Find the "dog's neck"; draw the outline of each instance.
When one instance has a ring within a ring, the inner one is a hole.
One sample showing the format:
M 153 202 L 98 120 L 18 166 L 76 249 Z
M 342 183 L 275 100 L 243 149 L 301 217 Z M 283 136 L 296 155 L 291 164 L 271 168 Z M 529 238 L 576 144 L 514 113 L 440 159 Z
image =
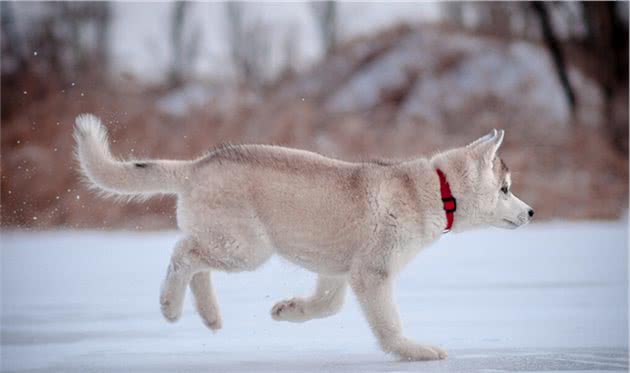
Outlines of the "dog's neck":
M 448 224 L 447 214 L 445 213 L 440 186 L 440 179 L 437 172 L 438 167 L 427 158 L 415 158 L 417 159 L 407 161 L 394 166 L 392 175 L 405 175 L 411 180 L 410 184 L 414 192 L 413 198 L 421 201 L 416 212 L 421 215 L 422 221 L 429 224 L 423 226 L 423 232 L 422 236 L 426 243 L 439 238 L 444 232 Z M 448 175 L 451 169 L 447 167 L 442 169 L 447 179 L 450 183 L 450 178 Z M 453 215 L 454 221 L 451 230 L 457 225 L 457 215 Z M 454 191 L 453 196 L 457 198 Z
M 455 233 L 470 229 L 474 226 L 470 214 L 468 214 L 467 201 L 465 194 L 465 187 L 463 177 L 466 169 L 465 158 L 461 154 L 466 150 L 462 148 L 456 148 L 433 156 L 428 162 L 434 170 L 434 174 L 436 189 L 440 187 L 440 182 L 436 170 L 440 170 L 443 174 L 448 183 L 450 191 L 457 204 L 455 211 L 453 213 L 453 222 L 450 231 Z M 445 212 L 445 228 L 448 222 Z M 443 197 L 438 189 L 438 194 Z

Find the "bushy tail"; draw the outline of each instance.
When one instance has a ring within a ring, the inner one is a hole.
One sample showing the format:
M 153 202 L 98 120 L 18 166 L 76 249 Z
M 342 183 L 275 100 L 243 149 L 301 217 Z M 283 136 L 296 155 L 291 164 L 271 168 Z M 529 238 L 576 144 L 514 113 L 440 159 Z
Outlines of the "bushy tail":
M 186 161 L 156 160 L 146 161 L 121 161 L 114 158 L 111 153 L 109 147 L 107 133 L 99 118 L 90 114 L 77 115 L 74 136 L 76 143 L 76 154 L 82 173 L 90 183 L 107 194 L 118 195 L 139 196 L 160 193 L 177 193 L 181 188 L 183 182 L 188 179 L 189 168 L 192 162 Z

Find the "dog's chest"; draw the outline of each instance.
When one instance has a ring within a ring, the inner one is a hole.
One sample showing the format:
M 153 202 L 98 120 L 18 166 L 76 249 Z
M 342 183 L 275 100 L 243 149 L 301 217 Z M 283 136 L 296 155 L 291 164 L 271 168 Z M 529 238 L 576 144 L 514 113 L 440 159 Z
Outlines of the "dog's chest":
M 392 229 L 391 236 L 394 242 L 395 247 L 394 252 L 394 256 L 392 262 L 392 266 L 395 271 L 399 271 L 411 261 L 418 253 L 438 239 L 441 233 L 422 223 L 415 219 L 411 220 L 399 219 L 397 226 L 390 226 Z

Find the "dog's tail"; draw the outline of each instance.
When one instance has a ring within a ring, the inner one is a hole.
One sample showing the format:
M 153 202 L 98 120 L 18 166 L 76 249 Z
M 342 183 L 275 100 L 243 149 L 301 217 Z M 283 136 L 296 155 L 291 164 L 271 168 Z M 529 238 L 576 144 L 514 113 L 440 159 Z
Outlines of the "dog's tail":
M 182 188 L 183 182 L 187 180 L 192 162 L 188 161 L 159 160 L 141 161 L 121 161 L 114 158 L 109 149 L 107 133 L 99 118 L 91 114 L 77 115 L 74 136 L 76 143 L 75 153 L 80 165 L 83 176 L 94 186 L 109 195 L 121 195 L 145 197 L 158 193 L 176 193 Z

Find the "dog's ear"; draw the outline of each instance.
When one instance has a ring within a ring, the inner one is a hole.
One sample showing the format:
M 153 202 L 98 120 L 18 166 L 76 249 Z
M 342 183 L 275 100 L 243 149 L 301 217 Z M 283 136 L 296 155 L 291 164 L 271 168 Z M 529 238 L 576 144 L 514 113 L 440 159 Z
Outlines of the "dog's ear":
M 504 135 L 504 130 L 499 130 L 494 129 L 491 133 L 483 137 L 468 145 L 468 146 L 478 159 L 491 164 L 495 157 L 497 152 L 503 141 Z
M 496 136 L 497 132 L 494 128 L 492 131 L 484 136 L 483 136 L 472 142 L 465 147 L 469 148 L 473 148 L 492 139 L 492 138 Z

